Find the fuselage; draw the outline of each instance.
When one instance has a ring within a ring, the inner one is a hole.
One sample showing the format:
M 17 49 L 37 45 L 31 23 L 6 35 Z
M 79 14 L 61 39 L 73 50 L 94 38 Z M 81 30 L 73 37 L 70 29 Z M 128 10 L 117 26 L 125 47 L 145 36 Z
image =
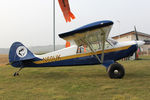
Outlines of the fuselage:
M 89 65 L 100 64 L 100 63 L 97 59 L 93 53 L 93 52 L 81 53 L 77 53 L 77 48 L 79 48 L 75 45 L 71 45 L 73 46 L 56 51 L 42 55 L 35 55 L 34 54 L 35 58 L 27 60 L 21 61 L 20 63 L 20 61 L 12 63 L 13 66 L 16 67 L 21 67 L 19 66 L 28 67 L 51 67 L 64 66 L 68 66 L 85 65 Z M 104 62 L 110 60 L 116 61 L 121 59 L 125 57 L 131 56 L 137 49 L 138 47 L 136 41 L 130 41 L 128 42 L 121 42 L 116 44 L 109 48 L 106 48 L 104 51 Z M 94 52 L 99 56 L 97 57 L 101 58 L 102 52 L 102 50 L 98 50 Z

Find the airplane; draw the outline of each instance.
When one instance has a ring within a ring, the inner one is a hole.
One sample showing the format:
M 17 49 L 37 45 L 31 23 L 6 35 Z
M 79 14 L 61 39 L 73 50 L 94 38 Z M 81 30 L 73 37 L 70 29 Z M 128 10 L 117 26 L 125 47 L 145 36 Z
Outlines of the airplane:
M 10 48 L 9 55 L 9 60 L 10 64 L 14 67 L 19 68 L 19 70 L 13 74 L 15 75 L 13 76 L 18 76 L 20 71 L 24 68 L 29 67 L 36 67 L 34 68 L 41 67 L 52 67 L 69 66 L 90 65 L 102 64 L 105 67 L 109 77 L 112 79 L 121 79 L 123 78 L 125 74 L 125 70 L 123 66 L 124 65 L 119 64 L 117 61 L 123 58 L 133 55 L 139 47 L 143 45 L 145 43 L 142 41 L 136 41 L 118 42 L 112 39 L 108 38 L 108 36 L 112 27 L 113 23 L 114 22 L 109 20 L 105 20 L 103 21 L 99 21 L 85 25 L 72 31 L 67 32 L 59 34 L 59 37 L 67 41 L 69 41 L 71 46 L 63 49 L 44 54 L 40 55 L 37 55 L 33 53 L 26 47 L 21 43 L 19 42 L 14 42 Z M 86 46 L 86 52 L 84 52 L 84 50 Z

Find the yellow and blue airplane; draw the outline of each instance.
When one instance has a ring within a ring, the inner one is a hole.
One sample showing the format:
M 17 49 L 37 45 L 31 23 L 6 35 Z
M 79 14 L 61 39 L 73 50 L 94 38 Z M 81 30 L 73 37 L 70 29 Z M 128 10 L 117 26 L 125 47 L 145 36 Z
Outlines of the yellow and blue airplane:
M 110 78 L 116 78 L 114 79 L 123 78 L 125 74 L 125 72 L 124 67 L 120 64 L 116 62 L 116 61 L 129 56 L 133 55 L 133 54 L 137 49 L 139 47 L 145 43 L 142 41 L 136 41 L 118 42 L 114 40 L 108 38 L 113 22 L 109 20 L 103 20 L 105 21 L 100 21 L 89 24 L 69 32 L 59 34 L 59 37 L 65 39 L 63 40 L 69 41 L 71 45 L 70 47 L 55 51 L 41 55 L 37 55 L 32 53 L 29 49 L 22 44 L 23 43 L 17 42 L 13 43 L 10 49 L 9 54 L 9 60 L 10 64 L 14 67 L 21 68 L 16 72 L 14 73 L 14 77 L 15 76 L 19 75 L 19 71 L 23 68 L 30 67 L 51 67 L 66 66 L 70 66 L 89 65 L 102 64 L 106 69 Z M 86 52 L 82 52 L 84 47 L 86 47 Z

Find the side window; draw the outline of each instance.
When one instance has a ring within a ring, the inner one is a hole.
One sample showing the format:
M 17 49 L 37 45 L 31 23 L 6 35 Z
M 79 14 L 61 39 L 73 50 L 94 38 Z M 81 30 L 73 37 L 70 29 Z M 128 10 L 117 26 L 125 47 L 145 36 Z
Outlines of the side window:
M 95 49 L 96 52 L 98 50 L 101 49 L 101 47 L 99 43 L 97 42 L 98 43 L 93 43 L 92 45 L 93 49 Z
M 77 53 L 85 53 L 89 50 L 88 49 L 86 45 L 82 46 L 82 45 L 77 48 Z
M 77 50 L 77 53 L 87 53 L 92 51 L 90 50 L 89 46 L 83 45 L 85 46 L 81 45 L 80 45 Z M 102 46 L 101 42 L 95 42 L 91 44 L 92 48 L 96 51 L 102 50 L 101 44 Z M 113 48 L 113 47 L 107 40 L 105 43 L 105 49 L 109 49 Z
M 107 40 L 105 43 L 105 49 L 108 49 L 113 48 L 113 47 Z
M 95 50 L 93 51 L 98 51 L 102 49 L 101 44 L 101 42 L 97 42 L 99 41 L 91 43 L 91 47 Z M 87 52 L 91 52 L 91 50 L 89 46 L 87 46 L 86 50 Z

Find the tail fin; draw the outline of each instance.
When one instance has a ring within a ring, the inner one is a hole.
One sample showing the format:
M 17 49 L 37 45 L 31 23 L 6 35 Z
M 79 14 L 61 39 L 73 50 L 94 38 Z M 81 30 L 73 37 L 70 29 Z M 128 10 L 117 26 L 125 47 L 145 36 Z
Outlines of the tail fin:
M 14 42 L 10 48 L 9 55 L 9 60 L 10 64 L 16 62 L 20 62 L 25 60 L 29 60 L 35 58 L 34 54 L 21 43 L 19 42 Z

